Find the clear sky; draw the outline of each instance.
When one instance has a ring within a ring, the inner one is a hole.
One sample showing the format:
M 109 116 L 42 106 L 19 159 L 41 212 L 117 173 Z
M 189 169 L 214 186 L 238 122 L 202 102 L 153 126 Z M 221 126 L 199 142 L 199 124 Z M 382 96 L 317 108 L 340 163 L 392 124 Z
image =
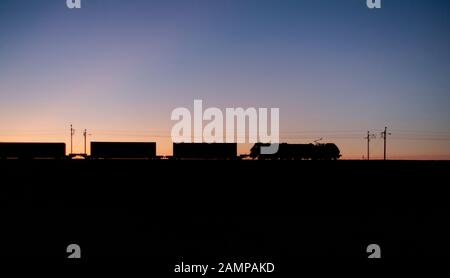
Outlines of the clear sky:
M 382 0 L 383 9 L 369 10 L 363 0 L 82 0 L 82 9 L 68 10 L 64 0 L 0 0 L 0 141 L 69 141 L 68 125 L 72 123 L 77 128 L 75 151 L 83 150 L 81 129 L 88 128 L 89 140 L 115 140 L 157 141 L 159 154 L 171 154 L 170 130 L 174 123 L 170 119 L 171 111 L 178 106 L 192 108 L 194 99 L 202 99 L 206 107 L 280 107 L 281 141 L 304 143 L 323 137 L 323 142 L 336 142 L 345 158 L 362 158 L 366 151 L 364 138 L 368 129 L 379 136 L 372 143 L 372 157 L 381 157 L 383 150 L 379 132 L 387 125 L 392 133 L 387 144 L 390 158 L 423 159 L 450 159 L 450 0 Z M 242 146 L 239 151 L 246 152 L 246 146 Z

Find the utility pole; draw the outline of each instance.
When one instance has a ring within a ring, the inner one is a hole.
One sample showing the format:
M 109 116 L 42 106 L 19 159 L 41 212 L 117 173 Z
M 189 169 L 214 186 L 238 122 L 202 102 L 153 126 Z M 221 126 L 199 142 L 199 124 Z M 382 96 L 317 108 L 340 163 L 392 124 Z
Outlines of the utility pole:
M 73 128 L 72 123 L 70 126 L 70 131 L 71 135 L 70 140 L 71 148 L 71 152 L 70 154 L 74 153 L 73 152 L 73 135 L 75 134 L 75 130 Z
M 383 132 L 381 132 L 381 135 L 384 141 L 384 160 L 386 160 L 386 146 L 387 136 L 392 134 L 387 132 L 387 128 L 386 126 Z
M 370 134 L 370 131 L 367 131 L 367 137 L 364 137 L 364 139 L 367 139 L 367 160 L 370 160 L 370 141 L 371 139 L 375 139 L 376 138 L 374 134 Z
M 87 129 L 85 129 L 83 133 L 84 139 L 84 153 L 86 156 L 87 152 L 86 150 L 87 138 Z

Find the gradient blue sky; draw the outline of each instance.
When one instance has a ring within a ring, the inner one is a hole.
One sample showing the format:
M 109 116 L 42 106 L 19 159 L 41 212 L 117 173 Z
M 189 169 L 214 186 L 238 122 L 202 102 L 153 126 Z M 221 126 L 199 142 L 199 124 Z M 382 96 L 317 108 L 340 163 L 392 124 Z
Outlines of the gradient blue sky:
M 67 10 L 64 0 L 0 0 L 0 141 L 68 141 L 67 125 L 72 122 L 78 129 L 87 128 L 92 135 L 90 140 L 122 140 L 157 141 L 159 154 L 171 154 L 170 130 L 173 124 L 169 115 L 175 107 L 192 107 L 194 99 L 203 99 L 204 106 L 227 107 L 280 107 L 281 137 L 287 142 L 309 142 L 323 136 L 325 141 L 338 143 L 345 158 L 360 158 L 365 155 L 366 145 L 363 138 L 368 129 L 378 134 L 386 124 L 390 129 L 389 154 L 392 158 L 428 159 L 450 159 L 450 0 L 383 0 L 383 9 L 369 10 L 364 0 L 129 0 L 82 0 L 82 10 Z M 375 139 L 372 146 L 374 158 L 382 155 L 382 139 Z M 82 151 L 82 135 L 77 133 L 76 151 Z

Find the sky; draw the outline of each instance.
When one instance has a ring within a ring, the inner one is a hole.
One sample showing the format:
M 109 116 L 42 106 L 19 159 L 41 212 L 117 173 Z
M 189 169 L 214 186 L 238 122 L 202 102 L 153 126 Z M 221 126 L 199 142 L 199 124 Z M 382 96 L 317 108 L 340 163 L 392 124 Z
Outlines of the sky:
M 0 141 L 53 141 L 70 143 L 69 124 L 75 126 L 74 152 L 83 152 L 83 128 L 88 130 L 88 141 L 157 141 L 160 155 L 172 153 L 170 131 L 175 122 L 170 119 L 172 110 L 178 107 L 193 108 L 193 99 L 202 99 L 204 107 L 217 107 L 224 110 L 228 107 L 275 107 L 280 109 L 280 136 L 282 142 L 308 143 L 323 137 L 322 142 L 333 142 L 339 146 L 344 159 L 362 159 L 366 154 L 367 143 L 364 138 L 368 131 L 378 136 L 371 143 L 371 158 L 382 158 L 383 144 L 380 133 L 386 125 L 391 134 L 388 138 L 388 157 L 395 159 L 450 159 L 450 0 L 382 0 L 382 9 L 368 9 L 364 0 L 82 0 L 82 9 L 68 9 L 64 0 L 0 0 Z M 248 153 L 248 144 L 238 147 L 241 153 Z

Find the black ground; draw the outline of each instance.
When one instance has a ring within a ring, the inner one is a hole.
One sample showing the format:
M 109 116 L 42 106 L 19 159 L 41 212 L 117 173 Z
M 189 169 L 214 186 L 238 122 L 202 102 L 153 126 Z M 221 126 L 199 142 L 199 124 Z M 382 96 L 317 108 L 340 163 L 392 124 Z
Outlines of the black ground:
M 0 161 L 2 181 L 0 186 L 2 231 L 0 254 L 4 256 L 35 256 L 65 262 L 67 258 L 66 248 L 69 243 L 78 243 L 82 250 L 82 262 L 94 263 L 105 258 L 141 261 L 159 261 L 158 268 L 169 271 L 182 260 L 200 264 L 209 261 L 274 261 L 286 269 L 293 266 L 282 262 L 327 257 L 338 257 L 356 261 L 367 260 L 366 248 L 371 242 L 381 246 L 383 260 L 405 257 L 444 256 L 449 247 L 447 223 L 450 218 L 447 191 L 450 162 L 379 161 L 121 161 L 50 160 L 28 161 Z

